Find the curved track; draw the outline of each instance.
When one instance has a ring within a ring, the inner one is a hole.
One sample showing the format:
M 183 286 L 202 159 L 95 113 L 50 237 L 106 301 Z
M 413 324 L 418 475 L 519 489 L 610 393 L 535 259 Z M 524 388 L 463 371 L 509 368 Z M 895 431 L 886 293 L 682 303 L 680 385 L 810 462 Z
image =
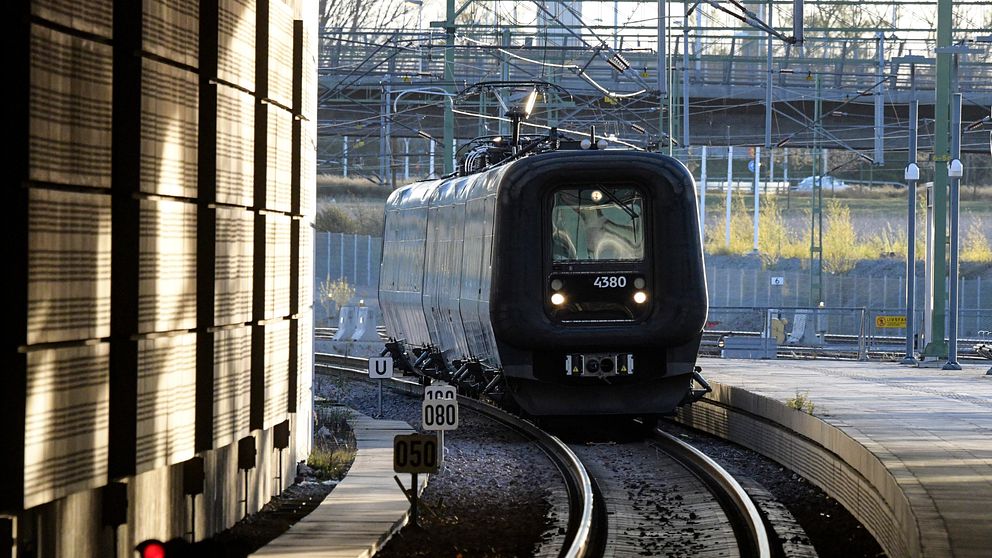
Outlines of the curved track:
M 567 489 L 569 505 L 569 518 L 565 541 L 559 556 L 570 558 L 582 558 L 594 555 L 597 544 L 602 539 L 596 528 L 605 522 L 594 517 L 594 490 L 592 481 L 584 466 L 568 446 L 555 437 L 545 432 L 528 421 L 514 416 L 483 402 L 459 395 L 459 403 L 518 433 L 525 438 L 538 444 L 560 471 Z M 315 359 L 315 369 L 319 374 L 321 369 L 362 374 L 368 369 L 368 359 L 336 355 L 316 354 Z M 423 388 L 421 384 L 407 380 L 395 380 L 387 384 L 390 389 L 421 397 Z
M 746 557 L 767 558 L 771 556 L 771 544 L 761 516 L 756 507 L 741 485 L 721 466 L 697 449 L 660 429 L 655 429 L 651 444 L 673 458 L 696 475 L 719 501 L 730 521 L 737 540 L 741 555 Z
M 569 522 L 564 544 L 559 556 L 568 557 L 602 556 L 605 547 L 611 543 L 606 532 L 609 528 L 607 513 L 595 482 L 574 452 L 558 438 L 547 433 L 528 421 L 512 415 L 486 403 L 460 395 L 459 403 L 480 413 L 538 444 L 555 464 L 561 473 L 567 487 L 569 504 Z M 758 510 L 737 481 L 714 461 L 698 450 L 657 428 L 647 443 L 676 461 L 700 480 L 719 503 L 731 525 L 740 555 L 744 557 L 766 558 L 771 556 L 771 546 L 767 532 Z M 315 364 L 318 374 L 321 369 L 353 373 L 363 376 L 368 366 L 368 359 L 336 355 L 316 354 Z M 422 395 L 423 385 L 414 381 L 397 379 L 387 383 L 389 389 L 417 396 Z

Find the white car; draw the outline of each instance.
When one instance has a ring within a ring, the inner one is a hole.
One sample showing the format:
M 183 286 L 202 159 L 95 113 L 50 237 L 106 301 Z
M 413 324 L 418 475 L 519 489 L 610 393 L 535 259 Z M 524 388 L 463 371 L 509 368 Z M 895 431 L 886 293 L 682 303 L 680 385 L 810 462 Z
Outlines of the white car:
M 821 178 L 821 186 L 823 190 L 828 190 L 833 191 L 847 188 L 848 186 L 844 181 L 828 175 Z M 795 186 L 794 190 L 801 191 L 812 191 L 814 184 L 814 180 L 818 177 L 810 176 L 803 179 Z

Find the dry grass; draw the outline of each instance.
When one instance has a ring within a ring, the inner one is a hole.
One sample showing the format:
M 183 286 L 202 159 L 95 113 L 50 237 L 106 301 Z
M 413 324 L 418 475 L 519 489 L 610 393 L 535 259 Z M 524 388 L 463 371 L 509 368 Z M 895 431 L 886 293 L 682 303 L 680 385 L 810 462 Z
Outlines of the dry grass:
M 854 268 L 858 260 L 871 258 L 865 245 L 859 242 L 851 219 L 849 206 L 835 199 L 828 199 L 824 211 L 823 252 L 824 271 L 836 274 L 845 274 Z
M 882 258 L 905 257 L 908 245 L 906 232 L 894 229 L 889 222 L 875 229 L 859 234 L 855 226 L 850 203 L 838 198 L 826 198 L 824 207 L 823 258 L 825 271 L 836 274 L 845 274 L 852 270 L 858 261 Z M 801 208 L 804 218 L 790 222 L 786 221 L 776 196 L 762 197 L 761 228 L 759 232 L 759 254 L 765 266 L 773 266 L 782 258 L 796 258 L 808 263 L 809 257 L 811 212 L 808 208 Z M 725 219 L 710 219 L 706 230 L 704 247 L 707 253 L 715 255 L 745 255 L 753 252 L 753 208 L 747 208 L 742 195 L 732 201 L 730 236 L 730 245 L 726 244 Z M 960 260 L 965 263 L 992 264 L 992 245 L 981 220 L 975 218 L 962 236 Z M 926 253 L 925 230 L 925 202 L 921 199 L 916 242 L 918 257 Z M 722 199 L 714 204 L 722 216 L 724 203 Z
M 992 247 L 989 239 L 983 232 L 981 220 L 976 219 L 964 234 L 961 244 L 959 257 L 961 261 L 988 264 L 992 264 Z
M 317 412 L 318 431 L 315 437 L 313 450 L 307 460 L 307 465 L 315 471 L 319 479 L 326 480 L 339 480 L 343 478 L 354 460 L 357 450 L 353 432 L 347 422 L 350 417 L 350 411 L 339 407 L 323 408 L 318 407 Z

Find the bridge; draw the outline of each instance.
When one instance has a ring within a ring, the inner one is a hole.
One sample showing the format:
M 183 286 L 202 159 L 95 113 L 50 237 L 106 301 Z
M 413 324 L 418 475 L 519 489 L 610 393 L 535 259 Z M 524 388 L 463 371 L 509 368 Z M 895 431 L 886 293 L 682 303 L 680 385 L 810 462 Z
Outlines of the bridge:
M 669 52 L 658 53 L 656 38 L 624 34 L 626 44 L 656 41 L 651 47 L 620 48 L 620 62 L 614 65 L 573 37 L 536 28 L 494 31 L 471 28 L 458 30 L 453 51 L 453 80 L 444 80 L 445 33 L 441 31 L 364 30 L 353 32 L 325 31 L 321 38 L 319 91 L 320 172 L 341 174 L 346 140 L 353 155 L 388 160 L 398 168 L 398 156 L 407 152 L 428 153 L 432 140 L 443 136 L 444 101 L 453 91 L 454 135 L 459 145 L 476 136 L 507 132 L 499 102 L 493 95 L 456 95 L 474 83 L 495 80 L 543 80 L 562 89 L 548 91 L 536 107 L 534 124 L 588 133 L 590 128 L 642 148 L 675 139 L 676 147 L 719 145 L 840 149 L 865 153 L 877 164 L 884 163 L 886 154 L 904 164 L 907 147 L 909 103 L 920 101 L 920 150 L 932 150 L 935 91 L 935 41 L 925 38 L 899 39 L 900 33 L 860 32 L 845 36 L 808 36 L 801 48 L 752 29 L 720 30 L 671 29 Z M 988 115 L 992 97 L 992 43 L 974 42 L 959 50 L 954 87 L 963 94 L 962 120 L 966 126 Z M 962 151 L 988 152 L 988 132 L 979 127 L 963 132 Z M 819 102 L 823 117 L 815 124 L 813 115 Z

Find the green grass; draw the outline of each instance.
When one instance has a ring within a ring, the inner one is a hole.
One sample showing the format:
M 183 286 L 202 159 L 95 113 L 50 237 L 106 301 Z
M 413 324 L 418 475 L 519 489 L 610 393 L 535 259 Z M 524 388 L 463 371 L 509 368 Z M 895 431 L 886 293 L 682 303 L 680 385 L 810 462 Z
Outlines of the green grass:
M 808 396 L 808 391 L 800 393 L 797 389 L 795 397 L 791 398 L 786 401 L 786 406 L 789 408 L 812 415 L 816 406 L 814 404 Z

